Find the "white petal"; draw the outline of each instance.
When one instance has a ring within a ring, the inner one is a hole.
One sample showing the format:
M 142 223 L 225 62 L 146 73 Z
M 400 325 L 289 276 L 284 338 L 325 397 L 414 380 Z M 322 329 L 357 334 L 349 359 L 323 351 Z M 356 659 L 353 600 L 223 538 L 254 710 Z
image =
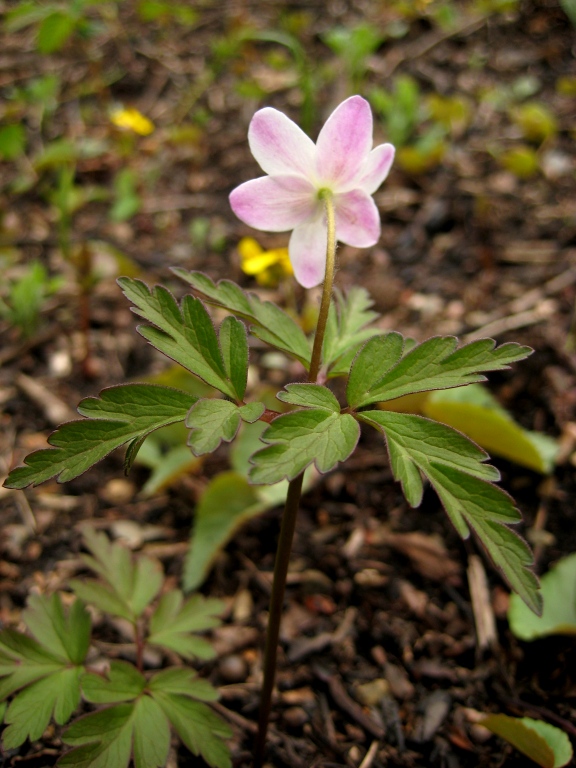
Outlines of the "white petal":
M 362 248 L 374 245 L 380 237 L 381 227 L 379 212 L 372 198 L 362 190 L 357 189 L 340 195 L 335 196 L 336 222 L 336 236 L 338 240 L 352 246 Z
M 318 205 L 315 191 L 308 181 L 299 176 L 265 176 L 245 182 L 231 192 L 229 199 L 233 211 L 243 222 L 257 229 L 274 232 L 290 230 L 313 216 Z
M 370 195 L 376 191 L 387 177 L 394 159 L 395 149 L 392 144 L 387 143 L 378 146 L 371 151 L 356 181 L 358 187 Z
M 257 111 L 251 121 L 248 134 L 250 148 L 254 157 L 264 172 L 272 175 L 279 174 L 301 174 L 307 178 L 314 170 L 314 161 L 316 150 L 314 143 L 294 122 L 278 110 L 268 107 Z
M 319 213 L 312 221 L 300 225 L 294 229 L 289 242 L 289 254 L 296 280 L 305 288 L 312 288 L 324 281 L 326 265 L 327 229 L 323 213 Z
M 330 116 L 321 131 L 317 143 L 316 168 L 319 178 L 336 192 L 341 188 L 349 188 L 352 181 L 357 177 L 359 170 L 363 167 L 372 147 L 373 140 L 372 136 L 373 128 L 372 114 L 368 102 L 360 96 L 354 96 L 341 103 Z

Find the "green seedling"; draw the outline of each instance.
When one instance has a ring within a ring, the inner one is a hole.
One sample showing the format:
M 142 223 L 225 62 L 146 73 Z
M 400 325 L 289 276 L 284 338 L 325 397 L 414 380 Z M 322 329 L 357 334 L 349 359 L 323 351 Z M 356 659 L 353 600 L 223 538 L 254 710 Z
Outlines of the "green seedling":
M 97 579 L 73 579 L 69 582 L 76 597 L 70 605 L 69 595 L 31 595 L 22 617 L 27 633 L 5 628 L 0 634 L 0 700 L 4 703 L 3 749 L 17 749 L 27 740 L 38 741 L 52 720 L 59 726 L 65 726 L 79 709 L 85 710 L 63 733 L 62 742 L 73 749 L 62 754 L 57 765 L 90 768 L 106 765 L 116 768 L 126 768 L 132 761 L 136 768 L 154 768 L 165 765 L 169 753 L 171 727 L 191 752 L 202 757 L 211 768 L 231 768 L 229 753 L 223 741 L 231 735 L 230 729 L 209 706 L 218 696 L 216 689 L 183 662 L 214 657 L 212 646 L 199 634 L 219 625 L 223 603 L 196 595 L 186 599 L 179 590 L 163 590 L 164 578 L 160 562 L 143 555 L 133 557 L 123 546 L 109 541 L 105 535 L 87 527 L 84 531 L 84 541 L 89 553 L 82 556 L 85 566 L 96 574 Z M 93 669 L 89 651 L 93 639 L 90 613 L 86 606 L 126 622 L 132 629 L 135 663 L 111 658 L 106 671 Z M 160 651 L 173 665 L 156 670 L 145 670 L 144 653 L 148 646 Z M 180 659 L 180 666 L 174 666 L 175 657 Z M 91 705 L 88 713 L 83 703 Z
M 362 90 L 364 80 L 368 70 L 369 59 L 378 49 L 386 38 L 385 34 L 377 29 L 373 24 L 359 24 L 353 27 L 337 27 L 322 34 L 322 40 L 337 56 L 341 58 L 349 85 L 349 90 L 353 93 Z
M 41 262 L 34 261 L 27 265 L 21 276 L 9 281 L 7 285 L 7 292 L 4 296 L 0 296 L 0 315 L 11 325 L 19 329 L 24 338 L 30 338 L 38 331 L 42 311 L 48 298 L 57 292 L 63 283 L 63 278 L 50 277 L 47 270 Z
M 96 0 L 71 0 L 71 2 L 35 2 L 31 0 L 23 0 L 16 7 L 9 11 L 6 17 L 6 26 L 8 31 L 15 31 L 33 25 L 36 29 L 36 45 L 39 52 L 43 54 L 51 54 L 61 50 L 74 34 L 84 37 L 92 35 L 96 29 L 94 23 L 88 16 L 89 9 L 104 5 Z

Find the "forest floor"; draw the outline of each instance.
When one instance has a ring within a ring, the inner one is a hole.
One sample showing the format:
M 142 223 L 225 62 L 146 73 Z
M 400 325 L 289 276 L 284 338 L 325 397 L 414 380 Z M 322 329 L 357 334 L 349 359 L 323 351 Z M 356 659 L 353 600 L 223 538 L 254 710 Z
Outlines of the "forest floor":
M 479 4 L 421 2 L 413 13 L 401 13 L 402 3 L 335 1 L 323 3 L 206 2 L 180 21 L 169 9 L 147 22 L 138 3 L 106 3 L 87 12 L 88 34 L 79 27 L 56 52 L 40 53 L 34 25 L 0 32 L 0 121 L 26 125 L 26 144 L 0 162 L 0 256 L 4 277 L 1 298 L 34 260 L 62 280 L 47 300 L 28 338 L 10 317 L 0 318 L 0 472 L 6 473 L 31 451 L 42 447 L 57 424 L 75 418 L 78 401 L 109 386 L 159 373 L 165 363 L 135 331 L 136 320 L 114 279 L 128 269 L 151 285 L 161 281 L 180 297 L 186 289 L 168 268 L 200 269 L 215 279 L 227 278 L 282 304 L 315 307 L 319 294 L 295 289 L 288 280 L 264 289 L 242 272 L 236 245 L 242 237 L 253 236 L 265 249 L 286 246 L 287 235 L 256 234 L 234 217 L 227 200 L 231 188 L 260 173 L 246 143 L 248 122 L 258 107 L 271 105 L 302 122 L 302 73 L 288 48 L 262 33 L 281 30 L 299 41 L 313 74 L 312 137 L 337 104 L 352 92 L 392 91 L 400 76 L 410 75 L 418 90 L 416 104 L 405 108 L 405 154 L 375 197 L 382 216 L 382 239 L 370 250 L 339 247 L 337 285 L 367 287 L 380 314 L 379 326 L 422 340 L 436 334 L 453 334 L 465 340 L 486 336 L 533 346 L 532 357 L 490 378 L 489 390 L 522 426 L 558 439 L 561 453 L 547 476 L 496 456 L 492 459 L 524 516 L 519 531 L 535 544 L 537 573 L 576 550 L 576 354 L 568 343 L 576 295 L 576 230 L 574 133 L 576 65 L 573 28 L 556 1 L 509 3 L 506 11 L 479 12 Z M 270 741 L 270 765 L 276 768 L 418 766 L 475 767 L 527 765 L 527 758 L 469 723 L 468 710 L 544 718 L 576 737 L 576 646 L 571 636 L 555 636 L 527 643 L 514 638 L 507 621 L 508 588 L 474 541 L 461 541 L 430 489 L 419 509 L 410 508 L 392 477 L 382 439 L 366 434 L 352 460 L 319 481 L 302 499 L 289 577 Z M 151 494 L 141 492 L 150 470 L 138 464 L 126 479 L 118 452 L 73 481 L 17 491 L 0 490 L 0 621 L 16 625 L 28 594 L 66 589 L 67 578 L 80 572 L 81 526 L 88 521 L 129 546 L 161 558 L 171 583 L 179 584 L 195 506 L 210 480 L 230 465 L 224 448 Z M 263 641 L 280 511 L 277 507 L 245 523 L 222 553 L 200 591 L 227 601 L 225 624 L 213 633 L 218 659 L 198 667 L 221 692 L 219 711 L 233 725 L 232 758 L 235 767 L 249 766 L 258 705 Z M 469 562 L 484 564 L 498 637 L 487 648 L 479 647 L 467 575 Z M 387 32 L 359 67 L 325 44 L 328 31 L 362 24 Z M 52 765 L 62 750 L 57 729 L 4 758 L 9 765 Z M 116 104 L 135 107 L 155 124 L 149 136 L 121 131 L 110 122 L 109 111 Z M 78 289 L 79 260 L 89 254 L 99 278 Z M 387 140 L 390 117 L 375 116 L 375 144 Z M 538 103 L 548 117 L 518 117 L 526 103 Z M 272 371 L 273 385 L 283 386 L 293 373 L 280 366 Z M 201 766 L 184 748 L 177 748 L 176 765 Z M 30 95 L 30 83 L 48 77 L 41 96 Z M 117 626 L 99 626 L 103 640 L 116 637 Z M 442 97 L 432 117 L 429 95 Z

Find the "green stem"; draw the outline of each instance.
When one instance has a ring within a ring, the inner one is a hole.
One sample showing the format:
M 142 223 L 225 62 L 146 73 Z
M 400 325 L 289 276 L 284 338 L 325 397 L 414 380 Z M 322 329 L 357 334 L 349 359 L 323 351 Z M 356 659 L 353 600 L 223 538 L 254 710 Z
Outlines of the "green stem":
M 320 369 L 322 348 L 331 300 L 335 269 L 336 246 L 335 213 L 332 196 L 330 192 L 326 190 L 320 193 L 325 205 L 327 225 L 327 244 L 325 277 L 321 302 L 314 341 L 308 380 L 312 383 L 316 383 Z
M 254 756 L 254 768 L 262 768 L 264 759 L 268 726 L 275 679 L 278 643 L 287 575 L 303 480 L 303 472 L 289 483 L 278 543 L 270 601 L 269 616 L 263 665 L 263 677 L 258 728 Z M 309 383 L 316 383 L 320 371 L 322 347 L 332 294 L 335 266 L 336 241 L 334 208 L 332 194 L 326 190 L 320 193 L 325 205 L 328 232 L 325 277 L 320 309 L 314 342 L 308 379 Z

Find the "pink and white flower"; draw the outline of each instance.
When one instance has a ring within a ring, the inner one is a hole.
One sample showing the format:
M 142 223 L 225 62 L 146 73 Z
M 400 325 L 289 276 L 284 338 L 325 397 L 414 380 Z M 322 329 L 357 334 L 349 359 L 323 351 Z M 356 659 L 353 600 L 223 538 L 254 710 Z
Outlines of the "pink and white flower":
M 324 278 L 326 258 L 327 230 L 322 190 L 330 190 L 334 200 L 337 240 L 360 249 L 374 245 L 380 236 L 380 217 L 372 196 L 387 176 L 394 157 L 394 147 L 387 143 L 373 148 L 373 121 L 369 103 L 360 96 L 352 96 L 338 106 L 322 128 L 316 144 L 292 121 L 278 110 L 267 107 L 256 112 L 251 121 L 248 134 L 250 148 L 255 159 L 267 175 L 241 184 L 230 195 L 231 207 L 240 219 L 256 229 L 276 232 L 293 230 L 289 244 L 289 254 L 296 278 L 301 285 L 308 288 L 318 285 Z

